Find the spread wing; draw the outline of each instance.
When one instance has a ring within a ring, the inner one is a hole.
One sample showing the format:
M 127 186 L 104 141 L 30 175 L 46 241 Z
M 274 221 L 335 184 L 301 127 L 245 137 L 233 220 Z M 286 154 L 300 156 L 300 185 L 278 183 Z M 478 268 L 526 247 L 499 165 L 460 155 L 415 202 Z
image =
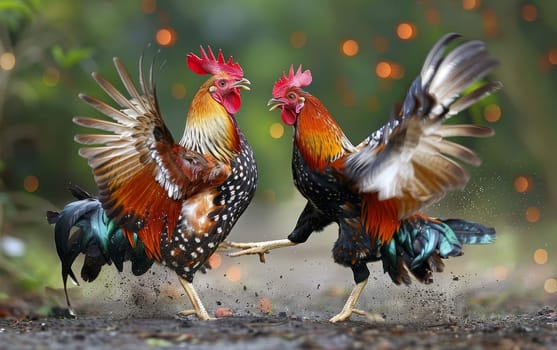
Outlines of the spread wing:
M 483 42 L 471 41 L 460 45 L 445 56 L 444 52 L 447 45 L 460 36 L 451 33 L 444 37 L 433 47 L 425 61 L 421 73 L 411 86 L 398 116 L 366 139 L 359 147 L 359 151 L 349 156 L 346 163 L 346 168 L 349 176 L 354 179 L 360 191 L 366 194 L 375 201 L 386 201 L 387 210 L 395 215 L 394 219 L 401 219 L 442 198 L 448 191 L 462 188 L 469 181 L 469 174 L 457 161 L 468 163 L 476 166 L 480 164 L 480 159 L 473 151 L 459 144 L 446 139 L 450 137 L 485 137 L 493 135 L 493 129 L 476 125 L 443 125 L 444 121 L 501 87 L 500 82 L 489 82 L 481 84 L 470 93 L 462 93 L 469 87 L 492 71 L 498 63 L 487 51 Z
M 175 142 L 164 122 L 158 106 L 155 86 L 153 80 L 153 66 L 150 67 L 148 83 L 144 75 L 142 57 L 139 62 L 139 75 L 141 92 L 137 89 L 127 71 L 118 58 L 114 58 L 114 64 L 129 97 L 125 96 L 109 82 L 94 72 L 93 77 L 98 84 L 118 106 L 118 109 L 92 96 L 80 94 L 80 98 L 99 111 L 113 120 L 111 121 L 85 117 L 74 117 L 74 122 L 79 125 L 109 133 L 75 135 L 76 142 L 87 146 L 79 150 L 79 154 L 88 160 L 100 191 L 99 196 L 108 217 L 124 227 L 131 241 L 131 232 L 136 232 L 145 245 L 148 253 L 151 257 L 160 258 L 159 238 L 162 231 L 172 232 L 179 216 L 184 199 L 201 190 L 222 183 L 230 172 L 229 166 L 219 162 L 213 158 L 183 147 Z

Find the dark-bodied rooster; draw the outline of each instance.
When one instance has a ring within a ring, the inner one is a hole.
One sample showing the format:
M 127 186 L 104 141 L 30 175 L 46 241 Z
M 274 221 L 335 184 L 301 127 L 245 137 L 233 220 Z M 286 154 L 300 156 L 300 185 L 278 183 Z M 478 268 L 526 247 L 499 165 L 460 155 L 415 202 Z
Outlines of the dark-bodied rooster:
M 249 81 L 244 78 L 242 68 L 230 58 L 226 61 L 221 50 L 215 57 L 210 47 L 207 52 L 201 46 L 201 57 L 191 53 L 187 56 L 187 65 L 194 73 L 211 76 L 199 89 L 191 102 L 182 139 L 177 144 L 164 123 L 158 104 L 152 64 L 147 78 L 143 71 L 143 61 L 139 60 L 139 89 L 133 82 L 120 60 L 113 60 L 128 97 L 95 72 L 92 77 L 115 103 L 114 107 L 92 96 L 81 94 L 80 98 L 111 119 L 111 121 L 85 117 L 76 117 L 72 120 L 78 125 L 98 130 L 104 133 L 77 135 L 75 141 L 86 146 L 78 153 L 89 161 L 100 194 L 96 198 L 75 186 L 71 190 L 77 200 L 66 205 L 60 213 L 48 212 L 48 221 L 55 224 L 55 238 L 57 250 L 62 264 L 62 273 L 68 306 L 73 314 L 67 294 L 66 285 L 68 275 L 77 284 L 71 265 L 80 253 L 86 254 L 80 276 L 86 281 L 93 281 L 98 275 L 103 265 L 113 263 L 120 272 L 125 261 L 131 261 L 133 274 L 141 275 L 156 261 L 175 271 L 194 309 L 183 311 L 183 315 L 195 314 L 201 320 L 211 319 L 192 284 L 194 274 L 205 266 L 206 262 L 229 233 L 252 199 L 256 189 L 257 171 L 252 150 L 234 119 L 241 106 L 240 89 L 249 90 Z M 78 229 L 70 236 L 73 227 Z
M 280 109 L 283 123 L 294 127 L 292 169 L 295 186 L 306 199 L 307 203 L 288 239 L 264 242 L 234 244 L 238 248 L 245 249 L 231 255 L 259 254 L 263 262 L 265 253 L 272 249 L 304 243 L 311 234 L 334 222 L 339 225 L 339 234 L 332 251 L 335 262 L 352 269 L 356 284 L 340 313 L 329 320 L 333 322 L 346 320 L 354 313 L 367 315 L 377 319 L 381 317 L 354 308 L 371 274 L 365 264 L 380 260 L 395 284 L 411 284 L 410 274 L 421 282 L 432 283 L 432 272 L 442 272 L 444 265 L 441 258 L 462 255 L 462 244 L 480 244 L 493 242 L 496 231 L 480 224 L 457 219 L 444 219 L 430 217 L 420 212 L 427 206 L 438 201 L 449 191 L 463 188 L 469 179 L 468 173 L 455 159 L 477 166 L 481 161 L 471 149 L 445 139 L 451 137 L 485 137 L 493 135 L 492 128 L 476 125 L 448 125 L 443 122 L 501 87 L 499 82 L 478 83 L 499 64 L 487 51 L 483 42 L 471 41 L 461 44 L 445 55 L 446 47 L 460 36 L 451 33 L 442 38 L 428 54 L 420 74 L 413 82 L 401 107 L 395 117 L 356 146 L 352 144 L 319 99 L 301 88 L 311 85 L 312 78 L 309 70 L 302 71 L 301 65 L 295 73 L 293 66 L 273 87 L 272 109 Z

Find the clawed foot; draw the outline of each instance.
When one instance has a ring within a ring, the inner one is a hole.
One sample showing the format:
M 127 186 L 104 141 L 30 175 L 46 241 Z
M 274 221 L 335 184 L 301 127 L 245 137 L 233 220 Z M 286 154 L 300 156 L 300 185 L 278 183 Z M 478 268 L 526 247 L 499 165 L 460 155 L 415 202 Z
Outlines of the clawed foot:
M 340 321 L 344 321 L 350 318 L 352 314 L 357 314 L 366 317 L 367 320 L 374 322 L 384 322 L 385 320 L 383 315 L 376 313 L 372 313 L 358 309 L 345 310 L 343 309 L 340 313 L 329 319 L 330 322 L 335 323 Z
M 236 257 L 246 255 L 259 254 L 259 259 L 261 263 L 265 263 L 265 254 L 269 253 L 269 249 L 265 249 L 261 243 L 245 243 L 231 242 L 227 242 L 230 247 L 234 248 L 241 249 L 240 251 L 228 254 L 231 257 Z
M 178 278 L 183 288 L 193 307 L 193 309 L 184 310 L 176 315 L 179 317 L 186 317 L 192 315 L 196 315 L 199 320 L 206 321 L 216 319 L 209 315 L 202 303 L 196 291 L 191 282 L 189 282 L 183 278 L 179 276 Z
M 329 319 L 330 322 L 335 323 L 340 321 L 344 321 L 350 318 L 352 314 L 357 314 L 366 317 L 369 321 L 378 322 L 384 322 L 384 318 L 383 315 L 368 312 L 355 308 L 355 306 L 360 297 L 361 294 L 367 283 L 367 279 L 366 279 L 356 284 L 356 285 L 351 292 L 342 309 L 340 313 Z
M 265 254 L 268 254 L 270 250 L 279 248 L 283 247 L 292 246 L 296 244 L 291 241 L 287 239 L 278 240 L 261 242 L 242 243 L 232 242 L 227 242 L 227 245 L 230 247 L 241 249 L 240 251 L 228 254 L 232 257 L 236 257 L 246 255 L 258 254 L 260 262 L 265 263 Z

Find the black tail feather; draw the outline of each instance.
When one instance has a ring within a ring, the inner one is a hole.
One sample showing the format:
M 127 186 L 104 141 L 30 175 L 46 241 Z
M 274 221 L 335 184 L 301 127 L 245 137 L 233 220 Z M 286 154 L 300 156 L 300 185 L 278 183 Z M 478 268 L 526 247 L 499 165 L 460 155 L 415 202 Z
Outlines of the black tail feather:
M 430 284 L 433 280 L 433 272 L 442 272 L 444 268 L 443 258 L 463 255 L 462 244 L 483 244 L 492 243 L 495 239 L 495 229 L 476 223 L 458 219 L 435 219 L 422 216 L 415 216 L 402 222 L 401 226 L 390 243 L 381 246 L 381 256 L 384 270 L 396 285 L 403 283 L 407 285 L 411 284 L 410 272 L 419 282 Z
M 47 218 L 48 222 L 55 225 L 54 231 L 57 252 L 62 266 L 62 278 L 68 306 L 71 315 L 75 315 L 70 303 L 67 291 L 67 280 L 69 276 L 75 284 L 79 284 L 71 266 L 81 252 L 85 257 L 81 272 L 81 278 L 88 282 L 94 281 L 98 276 L 103 266 L 114 264 L 118 271 L 122 271 L 124 261 L 132 261 L 132 272 L 136 275 L 140 275 L 146 272 L 154 261 L 149 259 L 143 249 L 143 244 L 139 240 L 133 247 L 118 227 L 105 216 L 101 203 L 96 198 L 77 186 L 72 186 L 68 189 L 77 200 L 67 204 L 61 212 L 47 211 Z
M 442 221 L 450 227 L 453 231 L 461 243 L 470 245 L 475 244 L 486 244 L 494 242 L 496 237 L 496 232 L 494 228 L 485 226 L 481 224 L 458 219 L 443 219 Z

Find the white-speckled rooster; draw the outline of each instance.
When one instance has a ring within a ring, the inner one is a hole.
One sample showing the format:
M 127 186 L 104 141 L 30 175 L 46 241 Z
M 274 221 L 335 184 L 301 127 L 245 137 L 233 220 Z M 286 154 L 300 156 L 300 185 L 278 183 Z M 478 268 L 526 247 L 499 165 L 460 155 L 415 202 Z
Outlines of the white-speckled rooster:
M 230 58 L 226 61 L 221 51 L 215 56 L 210 48 L 206 52 L 201 46 L 201 55 L 187 54 L 187 65 L 194 73 L 211 76 L 199 89 L 191 102 L 182 139 L 177 144 L 164 123 L 158 104 L 152 65 L 147 78 L 144 73 L 142 58 L 139 63 L 139 88 L 135 85 L 119 59 L 113 59 L 116 69 L 127 92 L 126 96 L 95 72 L 92 77 L 115 103 L 114 107 L 92 96 L 81 94 L 80 98 L 112 120 L 83 117 L 74 118 L 75 124 L 100 131 L 103 133 L 76 135 L 75 140 L 86 147 L 80 149 L 79 154 L 88 160 L 99 190 L 97 198 L 76 187 L 71 189 L 77 200 L 68 204 L 60 213 L 48 212 L 49 223 L 55 223 L 55 237 L 58 254 L 62 263 L 64 288 L 68 277 L 78 282 L 70 266 L 81 252 L 86 255 L 80 276 L 86 281 L 94 281 L 103 265 L 114 263 L 120 272 L 124 261 L 131 261 L 133 272 L 137 275 L 144 273 L 156 261 L 175 271 L 194 309 L 183 311 L 183 315 L 195 314 L 201 320 L 211 319 L 192 285 L 194 274 L 205 266 L 206 262 L 229 233 L 252 199 L 256 189 L 257 171 L 252 149 L 239 128 L 234 117 L 241 107 L 240 89 L 249 90 L 249 81 L 244 77 L 242 68 Z M 72 227 L 79 229 L 70 236 Z

